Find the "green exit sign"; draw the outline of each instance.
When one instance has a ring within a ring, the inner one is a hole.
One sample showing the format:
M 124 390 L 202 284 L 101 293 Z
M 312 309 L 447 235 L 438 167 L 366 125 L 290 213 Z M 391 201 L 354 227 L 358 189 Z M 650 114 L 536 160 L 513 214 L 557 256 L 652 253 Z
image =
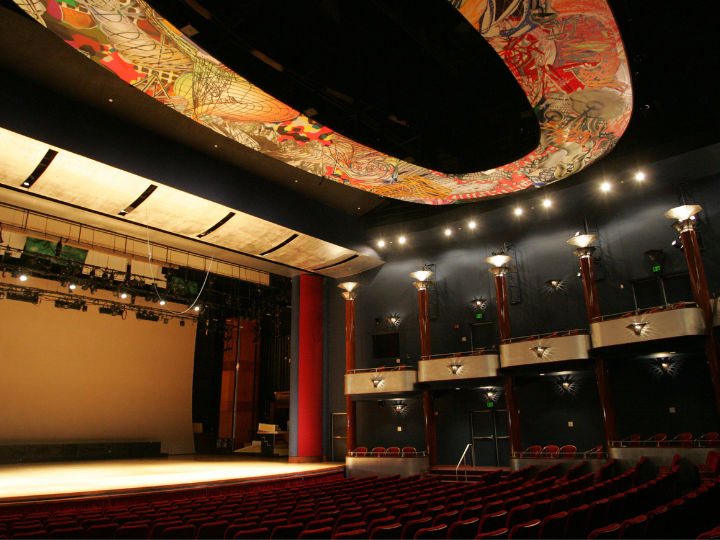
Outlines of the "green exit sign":
M 661 270 L 661 265 L 655 265 L 652 267 L 652 271 L 655 273 L 660 272 Z
M 494 406 L 494 402 L 492 401 L 488 401 L 486 404 L 488 408 L 493 408 Z
M 483 314 L 481 313 L 477 313 L 476 315 L 476 319 L 481 319 L 483 318 Z

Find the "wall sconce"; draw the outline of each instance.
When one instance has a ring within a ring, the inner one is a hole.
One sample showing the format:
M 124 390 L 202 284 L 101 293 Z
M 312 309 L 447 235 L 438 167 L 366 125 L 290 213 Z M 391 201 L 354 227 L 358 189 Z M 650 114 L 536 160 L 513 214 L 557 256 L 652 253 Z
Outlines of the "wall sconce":
M 546 346 L 545 347 L 537 346 L 535 347 L 531 347 L 530 350 L 534 351 L 538 358 L 542 358 L 543 357 L 545 353 L 550 347 Z
M 487 387 L 482 389 L 483 391 L 483 395 L 484 399 L 488 402 L 497 402 L 500 397 L 502 393 L 502 389 L 500 388 Z
M 553 291 L 562 289 L 563 281 L 563 280 L 554 279 L 550 279 L 545 282 L 547 288 Z
M 388 317 L 387 316 L 386 320 L 388 324 L 391 328 L 397 327 L 400 325 L 401 319 L 398 315 L 392 315 Z
M 357 292 L 353 289 L 356 289 L 360 284 L 356 282 L 345 282 L 337 285 L 339 288 L 344 289 L 345 292 L 341 293 L 346 300 L 354 300 L 357 296 Z
M 455 364 L 451 364 L 447 367 L 449 367 L 453 375 L 457 375 L 461 373 L 463 365 L 454 363 Z
M 665 375 L 668 375 L 674 378 L 678 376 L 682 363 L 682 359 L 667 356 L 665 357 L 659 357 L 652 359 L 649 363 L 649 369 L 656 379 L 658 379 Z M 658 353 L 661 354 L 674 354 L 672 353 Z
M 561 376 L 553 381 L 554 383 L 555 393 L 559 395 L 570 395 L 574 397 L 578 394 L 579 388 L 579 379 L 575 377 L 571 376 Z
M 487 300 L 483 298 L 479 297 L 475 298 L 470 302 L 470 306 L 473 311 L 483 311 L 486 309 L 487 305 Z
M 417 280 L 412 284 L 419 290 L 423 290 L 428 288 L 431 283 L 429 280 L 434 274 L 434 272 L 426 270 L 422 270 L 411 273 L 410 276 Z
M 663 254 L 664 253 L 662 249 L 653 249 L 642 253 L 653 261 L 658 260 Z
M 390 410 L 393 415 L 403 416 L 407 416 L 409 410 L 409 406 L 405 401 L 399 400 L 393 400 L 391 405 Z
M 676 207 L 666 212 L 664 216 L 668 218 L 677 220 L 672 226 L 681 233 L 686 230 L 692 229 L 696 226 L 692 222 L 696 220 L 695 215 L 701 211 L 702 207 L 698 205 L 681 205 L 683 206 Z
M 384 382 L 384 378 L 381 376 L 375 376 L 371 378 L 371 382 L 372 382 L 374 388 L 380 388 L 382 387 Z
M 648 323 L 646 323 L 634 322 L 625 327 L 633 331 L 637 336 L 641 336 L 644 330 Z

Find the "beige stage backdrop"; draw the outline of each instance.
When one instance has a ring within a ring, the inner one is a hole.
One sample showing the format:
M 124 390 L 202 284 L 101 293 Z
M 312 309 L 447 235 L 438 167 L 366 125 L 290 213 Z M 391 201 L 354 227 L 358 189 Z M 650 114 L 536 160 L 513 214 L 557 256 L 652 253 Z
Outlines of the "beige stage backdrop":
M 168 323 L 137 320 L 134 313 L 128 311 L 126 320 L 99 313 L 98 306 L 88 306 L 88 312 L 59 309 L 49 299 L 37 305 L 6 299 L 0 301 L 0 325 L 2 340 L 0 347 L 0 444 L 108 441 L 161 441 L 163 453 L 178 454 L 194 452 L 192 425 L 192 377 L 196 326 L 189 322 L 182 328 L 176 318 Z

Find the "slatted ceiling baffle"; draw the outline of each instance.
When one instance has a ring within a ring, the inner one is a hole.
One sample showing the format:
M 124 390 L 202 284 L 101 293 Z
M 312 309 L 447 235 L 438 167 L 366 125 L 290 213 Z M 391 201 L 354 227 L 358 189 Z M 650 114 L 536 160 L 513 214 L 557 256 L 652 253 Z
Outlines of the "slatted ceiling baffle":
M 125 273 L 127 269 L 127 259 L 119 257 L 112 255 L 108 255 L 107 269 L 117 272 Z
M 293 230 L 287 228 L 247 214 L 237 213 L 234 217 L 221 227 L 201 239 L 206 242 L 253 255 L 259 255 L 275 246 L 294 234 Z
M 10 236 L 6 247 L 14 249 L 11 256 L 14 258 L 20 258 L 22 255 L 26 241 L 27 236 L 22 234 L 14 233 L 6 233 Z
M 290 243 L 280 248 L 265 256 L 267 259 L 287 264 L 293 265 L 300 268 L 309 270 L 339 261 L 355 254 L 355 252 L 342 247 L 325 242 L 303 234 L 299 234 L 297 238 Z
M 0 207 L 0 223 L 11 225 L 18 227 L 24 226 L 26 213 L 21 211 L 16 210 L 11 208 L 4 207 Z

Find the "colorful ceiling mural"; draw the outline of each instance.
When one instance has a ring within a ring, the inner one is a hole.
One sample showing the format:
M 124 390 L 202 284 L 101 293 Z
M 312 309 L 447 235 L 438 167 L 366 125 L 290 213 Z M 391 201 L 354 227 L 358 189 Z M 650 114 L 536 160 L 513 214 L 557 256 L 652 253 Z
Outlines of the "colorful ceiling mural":
M 275 99 L 204 52 L 142 0 L 14 0 L 24 11 L 80 52 L 133 86 L 203 125 L 250 148 L 315 175 L 380 195 L 417 203 L 442 205 L 493 197 L 551 183 L 578 172 L 612 149 L 627 127 L 632 110 L 632 92 L 627 60 L 617 26 L 606 0 L 452 0 L 452 4 L 477 29 L 503 59 L 527 95 L 541 125 L 541 144 L 527 156 L 496 169 L 460 175 L 447 175 L 408 163 L 357 143 L 313 121 Z

